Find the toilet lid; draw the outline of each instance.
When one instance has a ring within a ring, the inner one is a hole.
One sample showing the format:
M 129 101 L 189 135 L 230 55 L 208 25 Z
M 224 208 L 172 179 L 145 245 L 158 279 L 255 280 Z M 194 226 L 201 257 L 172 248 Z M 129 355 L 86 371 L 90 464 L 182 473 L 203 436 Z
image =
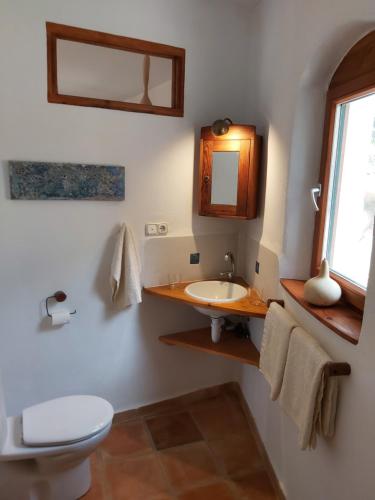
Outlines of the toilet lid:
M 51 400 L 24 409 L 22 413 L 23 441 L 25 445 L 32 446 L 47 446 L 67 444 L 83 440 L 99 432 L 107 426 L 112 421 L 113 415 L 113 409 L 110 403 L 100 397 L 83 395 L 75 395 Z

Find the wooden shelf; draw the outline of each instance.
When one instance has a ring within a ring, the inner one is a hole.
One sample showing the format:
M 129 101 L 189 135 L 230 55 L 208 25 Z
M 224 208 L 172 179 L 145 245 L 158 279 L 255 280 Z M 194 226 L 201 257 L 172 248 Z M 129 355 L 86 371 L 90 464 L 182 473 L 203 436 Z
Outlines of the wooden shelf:
M 167 335 L 163 335 L 159 337 L 160 341 L 168 345 L 175 345 L 190 349 L 220 356 L 227 358 L 246 364 L 252 365 L 258 367 L 259 365 L 259 353 L 252 342 L 247 339 L 243 339 L 236 337 L 234 333 L 224 332 L 219 343 L 214 344 L 211 339 L 211 328 L 206 328 L 176 333 Z
M 186 294 L 184 290 L 188 284 L 192 283 L 191 281 L 178 283 L 172 288 L 168 285 L 164 285 L 152 287 L 146 287 L 143 289 L 145 293 L 180 302 L 187 304 L 225 312 L 229 314 L 264 318 L 268 309 L 266 304 L 260 300 L 256 292 L 241 278 L 236 278 L 234 281 L 248 289 L 248 295 L 242 299 L 229 303 L 214 303 L 198 300 Z
M 281 279 L 281 284 L 286 291 L 304 308 L 312 315 L 322 323 L 340 336 L 353 344 L 357 344 L 359 339 L 362 323 L 362 316 L 360 312 L 341 301 L 333 306 L 325 307 L 313 306 L 303 299 L 303 295 L 304 281 L 300 280 Z

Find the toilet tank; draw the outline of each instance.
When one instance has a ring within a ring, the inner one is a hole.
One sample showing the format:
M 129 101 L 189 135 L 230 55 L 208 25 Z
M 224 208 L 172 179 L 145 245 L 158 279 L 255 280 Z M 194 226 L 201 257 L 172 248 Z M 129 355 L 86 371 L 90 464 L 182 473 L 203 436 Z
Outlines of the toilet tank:
M 4 393 L 3 388 L 1 376 L 1 372 L 0 375 L 0 450 L 2 449 L 5 442 L 7 431 L 7 421 L 5 403 Z

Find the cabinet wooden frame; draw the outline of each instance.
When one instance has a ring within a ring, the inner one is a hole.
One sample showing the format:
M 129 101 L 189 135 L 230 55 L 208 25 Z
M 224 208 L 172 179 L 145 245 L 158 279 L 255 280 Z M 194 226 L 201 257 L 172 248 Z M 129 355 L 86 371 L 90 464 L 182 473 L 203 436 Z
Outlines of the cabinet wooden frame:
M 185 49 L 158 43 L 85 29 L 50 22 L 46 22 L 47 46 L 47 68 L 48 102 L 81 106 L 102 108 L 180 117 L 184 114 Z M 172 106 L 168 107 L 96 98 L 81 96 L 76 96 L 60 94 L 58 90 L 57 69 L 57 39 L 83 43 L 159 57 L 172 59 Z
M 215 136 L 212 132 L 210 126 L 203 127 L 201 131 L 199 177 L 199 215 L 225 218 L 252 219 L 257 216 L 257 189 L 260 157 L 261 137 L 256 135 L 256 128 L 251 125 L 240 125 L 232 124 L 227 134 L 220 136 Z M 213 153 L 220 151 L 235 151 L 239 153 L 237 196 L 237 205 L 211 204 Z
M 334 139 L 336 110 L 339 105 L 349 101 L 375 92 L 375 30 L 363 38 L 352 47 L 341 62 L 333 76 L 327 94 L 322 149 L 320 176 L 320 182 L 322 189 L 319 201 L 319 209 L 315 217 L 314 240 L 311 267 L 311 275 L 315 276 L 318 272 L 323 256 L 323 251 L 325 228 L 327 217 L 332 154 Z M 338 274 L 331 272 L 331 277 L 339 283 L 342 289 L 344 300 L 363 312 L 366 295 L 366 291 Z

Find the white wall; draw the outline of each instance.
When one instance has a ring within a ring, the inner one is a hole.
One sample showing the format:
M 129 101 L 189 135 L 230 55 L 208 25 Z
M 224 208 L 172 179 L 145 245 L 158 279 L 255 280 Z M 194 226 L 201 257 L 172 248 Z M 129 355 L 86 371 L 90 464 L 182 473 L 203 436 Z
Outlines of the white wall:
M 250 38 L 245 6 L 227 4 L 226 0 L 141 0 L 135 1 L 65 0 L 2 0 L 0 22 L 0 154 L 3 170 L 0 180 L 0 365 L 3 375 L 9 415 L 26 406 L 49 398 L 74 393 L 94 393 L 108 398 L 118 411 L 192 390 L 234 379 L 239 371 L 237 364 L 165 346 L 156 340 L 160 334 L 192 328 L 207 323 L 207 319 L 189 308 L 147 297 L 142 305 L 117 314 L 109 307 L 108 273 L 115 230 L 121 221 L 131 223 L 143 249 L 145 222 L 169 222 L 170 266 L 176 266 L 173 251 L 176 236 L 188 235 L 178 259 L 188 259 L 189 251 L 199 248 L 204 262 L 208 261 L 213 248 L 221 256 L 228 248 L 228 237 L 236 247 L 236 223 L 193 216 L 197 145 L 200 127 L 227 115 L 238 121 L 245 119 L 244 102 L 247 90 L 244 68 L 237 60 L 246 60 Z M 185 118 L 175 118 L 47 103 L 45 24 L 46 20 L 174 45 L 186 48 Z M 11 159 L 121 164 L 126 166 L 126 200 L 122 202 L 57 201 L 13 201 L 9 199 L 6 162 Z M 66 327 L 52 330 L 44 318 L 43 299 L 58 289 L 65 289 L 78 313 Z M 154 262 L 157 272 L 167 273 L 160 252 L 161 260 Z M 206 239 L 198 241 L 196 235 L 206 235 Z M 216 259 L 216 271 L 223 264 Z
M 308 190 L 318 179 L 325 89 L 335 68 L 348 49 L 367 32 L 375 27 L 375 3 L 371 0 L 347 1 L 299 0 L 262 0 L 252 15 L 253 50 L 257 72 L 252 87 L 252 98 L 248 105 L 249 116 L 255 116 L 265 135 L 265 167 L 263 171 L 263 202 L 262 217 L 248 224 L 240 239 L 244 247 L 243 260 L 247 275 L 266 296 L 282 295 L 278 282 L 280 277 L 308 277 L 311 254 L 313 216 Z M 373 473 L 375 433 L 374 429 L 375 403 L 374 391 L 375 383 L 375 255 L 373 255 L 363 326 L 359 344 L 355 346 L 335 335 L 313 318 L 291 299 L 284 295 L 286 306 L 296 317 L 301 324 L 317 338 L 334 359 L 348 361 L 352 367 L 351 377 L 341 379 L 341 394 L 335 439 L 330 442 L 319 441 L 317 451 L 301 452 L 298 448 L 296 428 L 290 419 L 281 412 L 278 403 L 269 401 L 269 388 L 258 371 L 250 367 L 242 368 L 241 384 L 278 477 L 285 489 L 288 500 L 348 500 L 354 498 L 373 500 L 375 482 Z M 254 340 L 259 346 L 264 321 L 251 319 Z M 256 257 L 261 262 L 260 275 L 254 275 L 253 269 Z

